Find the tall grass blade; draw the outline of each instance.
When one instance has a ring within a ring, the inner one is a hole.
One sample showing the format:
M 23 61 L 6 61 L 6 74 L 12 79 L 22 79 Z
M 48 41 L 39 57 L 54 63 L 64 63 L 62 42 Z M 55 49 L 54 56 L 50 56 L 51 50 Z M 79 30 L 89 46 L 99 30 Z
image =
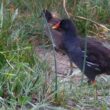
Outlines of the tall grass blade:
M 3 2 L 1 3 L 0 14 L 0 30 L 3 26 Z
M 12 22 L 15 20 L 18 14 L 18 8 L 17 8 L 12 16 Z

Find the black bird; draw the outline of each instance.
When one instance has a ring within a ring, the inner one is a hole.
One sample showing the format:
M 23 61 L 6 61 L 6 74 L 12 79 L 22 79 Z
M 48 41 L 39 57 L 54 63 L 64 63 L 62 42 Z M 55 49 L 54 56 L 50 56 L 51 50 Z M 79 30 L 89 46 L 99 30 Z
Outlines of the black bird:
M 63 38 L 62 34 L 62 30 L 58 29 L 56 30 L 52 29 L 52 26 L 56 24 L 62 20 L 60 19 L 52 16 L 54 15 L 47 10 L 43 10 L 41 15 L 45 15 L 44 16 L 46 19 L 48 24 L 46 24 L 44 25 L 45 35 L 49 37 L 51 36 L 49 31 L 48 26 L 50 27 L 50 32 L 51 30 L 52 36 L 54 41 L 55 49 L 57 52 L 60 52 L 64 54 L 64 51 L 62 49 L 62 38 Z
M 88 77 L 88 82 L 92 83 L 95 82 L 95 78 L 96 76 L 104 73 L 105 74 L 110 75 L 110 49 L 107 48 L 103 46 L 101 42 L 100 42 L 95 39 L 92 39 L 91 37 L 91 39 L 87 41 L 87 53 L 85 66 L 85 70 L 84 74 Z M 60 29 L 58 28 L 62 29 L 62 37 L 63 35 L 62 41 L 62 45 L 63 49 L 71 60 L 73 62 L 78 66 L 81 71 L 82 71 L 83 67 L 84 55 L 84 43 L 85 39 L 83 39 L 79 38 L 77 34 L 75 25 L 71 22 L 72 21 L 68 19 L 64 19 L 60 21 L 59 22 L 51 28 L 56 29 Z
M 44 18 L 45 16 L 45 20 L 46 19 L 48 24 L 44 25 L 45 35 L 49 37 L 51 37 L 49 30 L 50 29 L 50 30 L 52 34 L 53 39 L 54 43 L 53 41 L 54 45 L 54 47 L 56 51 L 62 53 L 64 55 L 65 55 L 65 51 L 64 51 L 62 43 L 63 37 L 63 33 L 61 29 L 56 29 L 58 30 L 52 29 L 53 25 L 54 25 L 61 21 L 62 20 L 54 16 L 53 15 L 50 11 L 46 10 L 43 10 L 41 16 L 42 14 Z M 73 65 L 71 61 L 72 60 L 68 60 L 70 61 L 70 74 L 74 73 L 73 72 Z M 50 28 L 48 29 L 48 25 Z

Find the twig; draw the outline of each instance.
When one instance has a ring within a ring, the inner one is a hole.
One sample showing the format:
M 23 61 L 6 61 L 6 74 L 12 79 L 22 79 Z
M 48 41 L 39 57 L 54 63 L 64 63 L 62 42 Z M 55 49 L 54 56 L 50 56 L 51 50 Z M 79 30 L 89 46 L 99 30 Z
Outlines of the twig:
M 77 4 L 76 0 L 74 0 L 73 8 L 73 12 L 75 12 L 75 11 Z
M 13 65 L 11 65 L 11 63 L 6 59 L 7 64 L 13 69 L 14 69 Z
M 63 6 L 66 13 L 68 17 L 69 18 L 70 18 L 69 14 L 66 8 L 66 0 L 63 0 Z
M 105 26 L 94 21 L 90 19 L 80 16 L 76 16 L 76 18 L 88 21 L 93 23 L 94 24 L 95 24 L 100 27 L 107 31 L 110 31 L 110 29 Z

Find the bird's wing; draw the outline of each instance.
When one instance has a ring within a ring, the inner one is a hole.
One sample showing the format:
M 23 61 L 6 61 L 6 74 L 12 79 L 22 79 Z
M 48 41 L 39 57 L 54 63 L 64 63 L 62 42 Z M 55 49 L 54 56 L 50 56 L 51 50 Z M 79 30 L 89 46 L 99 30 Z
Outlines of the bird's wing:
M 98 67 L 102 69 L 102 71 L 106 71 L 107 70 L 108 71 L 110 71 L 110 50 L 103 45 L 102 42 L 98 41 L 94 39 L 91 38 L 87 40 L 87 56 L 86 54 L 87 58 L 87 64 L 91 66 L 95 66 Z M 81 45 L 83 52 L 84 50 L 84 44 L 84 40 L 82 40 L 83 42 L 80 43 L 82 43 Z M 104 69 L 106 68 L 106 70 Z

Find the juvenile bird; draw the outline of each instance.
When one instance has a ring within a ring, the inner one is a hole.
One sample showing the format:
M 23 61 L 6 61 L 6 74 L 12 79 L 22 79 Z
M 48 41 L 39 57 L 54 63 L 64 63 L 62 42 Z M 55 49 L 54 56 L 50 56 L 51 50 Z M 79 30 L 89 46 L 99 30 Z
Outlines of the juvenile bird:
M 96 76 L 104 73 L 105 74 L 110 75 L 110 49 L 107 48 L 103 46 L 101 42 L 100 42 L 95 39 L 92 39 L 87 41 L 87 53 L 85 66 L 85 70 L 84 74 L 88 77 L 88 82 L 93 83 L 95 82 L 95 78 Z M 83 67 L 84 55 L 84 42 L 85 40 L 80 38 L 80 40 L 77 34 L 75 25 L 71 22 L 72 21 L 68 19 L 64 19 L 55 24 L 52 28 L 55 29 L 60 29 L 58 28 L 62 29 L 63 34 L 61 35 L 63 36 L 62 41 L 62 45 L 63 49 L 71 60 L 73 62 L 78 66 L 81 71 L 82 71 Z
M 51 36 L 49 31 L 50 28 L 50 32 L 51 31 L 54 42 L 55 50 L 58 52 L 62 52 L 64 55 L 64 52 L 62 48 L 62 38 L 63 38 L 62 34 L 62 30 L 58 29 L 56 30 L 52 29 L 52 26 L 56 24 L 60 21 L 62 21 L 58 18 L 52 16 L 54 15 L 47 10 L 43 10 L 42 14 L 43 14 L 46 19 L 48 24 L 45 24 L 44 28 L 45 32 L 45 35 L 49 37 Z M 49 25 L 49 29 L 48 28 Z

